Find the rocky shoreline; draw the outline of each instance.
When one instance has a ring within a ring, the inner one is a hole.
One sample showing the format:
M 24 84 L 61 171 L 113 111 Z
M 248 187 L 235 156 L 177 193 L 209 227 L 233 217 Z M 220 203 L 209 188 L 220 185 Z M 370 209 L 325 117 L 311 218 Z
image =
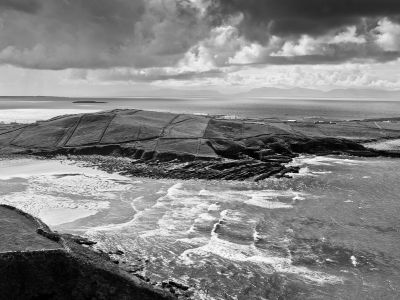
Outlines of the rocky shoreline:
M 0 288 L 3 299 L 153 299 L 170 299 L 187 298 L 190 294 L 187 287 L 175 286 L 167 286 L 162 283 L 151 283 L 145 278 L 140 278 L 126 268 L 118 266 L 117 261 L 107 254 L 94 251 L 91 247 L 94 243 L 84 238 L 67 234 L 60 234 L 53 232 L 40 220 L 13 207 L 5 205 L 0 205 L 0 218 L 2 243 L 0 249 Z

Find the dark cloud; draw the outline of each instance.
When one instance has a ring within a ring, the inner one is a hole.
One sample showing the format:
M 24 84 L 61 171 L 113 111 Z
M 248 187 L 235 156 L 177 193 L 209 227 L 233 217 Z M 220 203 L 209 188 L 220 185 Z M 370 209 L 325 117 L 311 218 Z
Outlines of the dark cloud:
M 9 9 L 23 12 L 28 13 L 34 13 L 38 11 L 40 7 L 40 3 L 36 0 L 0 0 L 0 9 Z
M 191 46 L 203 38 L 210 31 L 200 19 L 198 8 L 187 0 L 171 1 L 149 0 L 66 0 L 0 0 L 0 36 L 0 63 L 7 63 L 24 67 L 45 69 L 86 68 L 108 68 L 120 66 L 128 66 L 133 67 L 170 66 L 177 62 Z
M 400 15 L 400 4 L 398 0 L 214 0 L 213 4 L 210 8 L 210 12 L 214 17 L 214 21 L 219 22 L 223 21 L 228 17 L 242 12 L 244 19 L 241 26 L 242 33 L 246 35 L 249 39 L 261 41 L 266 39 L 271 35 L 284 36 L 288 37 L 301 34 L 307 34 L 315 36 L 324 34 L 329 31 L 351 25 L 362 25 L 366 18 L 373 21 L 382 17 L 389 17 L 398 18 Z
M 109 0 L 0 0 L 0 64 L 9 64 L 27 68 L 46 69 L 103 69 L 124 68 L 145 69 L 169 67 L 178 67 L 177 71 L 173 73 L 142 75 L 128 74 L 128 79 L 136 76 L 137 80 L 162 80 L 166 79 L 187 80 L 209 76 L 221 76 L 212 70 L 232 64 L 250 57 L 251 63 L 282 64 L 303 64 L 338 63 L 359 59 L 381 61 L 387 61 L 399 57 L 400 43 L 400 30 L 394 26 L 400 22 L 400 0 Z M 346 32 L 349 25 L 356 28 L 346 40 L 331 42 L 335 37 Z M 314 39 L 310 44 L 301 44 L 300 38 L 305 34 Z M 363 38 L 362 42 L 357 41 L 358 36 Z M 257 48 L 262 48 L 261 53 L 257 53 Z

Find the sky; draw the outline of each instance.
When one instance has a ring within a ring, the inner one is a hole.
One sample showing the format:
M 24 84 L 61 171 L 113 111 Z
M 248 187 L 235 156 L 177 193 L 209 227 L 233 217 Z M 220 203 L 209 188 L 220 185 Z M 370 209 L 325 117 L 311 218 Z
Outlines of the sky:
M 223 93 L 234 93 L 261 87 L 293 88 L 298 87 L 326 90 L 340 88 L 400 89 L 400 0 L 112 0 L 0 0 L 0 95 L 104 96 L 126 96 L 145 95 L 161 89 L 183 89 L 216 90 Z

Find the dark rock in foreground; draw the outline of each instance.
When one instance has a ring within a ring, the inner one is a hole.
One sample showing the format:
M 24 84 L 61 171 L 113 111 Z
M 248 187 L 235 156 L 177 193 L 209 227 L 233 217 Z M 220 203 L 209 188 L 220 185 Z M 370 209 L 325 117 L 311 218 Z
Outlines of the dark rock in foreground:
M 172 294 L 157 288 L 121 270 L 104 255 L 99 254 L 88 248 L 82 246 L 68 236 L 59 235 L 50 231 L 48 227 L 39 220 L 12 207 L 1 205 L 0 210 L 0 283 L 1 299 L 120 299 L 177 299 Z
M 226 120 L 215 117 L 134 110 L 114 110 L 114 111 L 86 114 L 61 116 L 50 120 L 28 125 L 8 125 L 0 126 L 0 154 L 75 155 L 97 155 L 117 157 L 121 156 L 135 159 L 134 163 L 125 163 L 121 169 L 131 174 L 143 176 L 179 178 L 232 179 L 240 180 L 250 178 L 258 180 L 272 176 L 280 177 L 296 169 L 287 169 L 283 165 L 299 154 L 340 154 L 364 156 L 393 155 L 398 157 L 398 153 L 379 151 L 365 148 L 361 143 L 371 141 L 400 138 L 400 123 L 397 119 L 387 120 L 346 121 L 336 122 L 310 122 Z

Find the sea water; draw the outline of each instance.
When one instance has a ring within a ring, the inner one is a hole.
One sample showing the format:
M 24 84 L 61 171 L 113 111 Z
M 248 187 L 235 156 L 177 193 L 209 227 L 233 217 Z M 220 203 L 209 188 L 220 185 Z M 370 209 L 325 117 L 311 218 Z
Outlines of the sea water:
M 18 159 L 0 161 L 0 203 L 13 205 L 41 218 L 54 230 L 83 235 L 97 242 L 96 248 L 112 253 L 117 249 L 125 253 L 118 258 L 123 262 L 135 266 L 140 265 L 142 274 L 154 281 L 173 280 L 193 287 L 195 299 L 268 299 L 272 275 L 285 279 L 279 291 L 285 298 L 314 299 L 400 299 L 400 218 L 400 163 L 399 159 L 301 156 L 290 163 L 301 167 L 301 171 L 290 179 L 268 179 L 258 183 L 246 182 L 155 180 L 111 174 L 63 159 L 56 160 Z
M 85 113 L 116 109 L 136 109 L 180 113 L 188 113 L 222 115 L 232 118 L 251 118 L 256 119 L 261 118 L 265 119 L 300 120 L 320 119 L 335 120 L 347 120 L 373 118 L 383 118 L 398 117 L 400 113 L 400 101 L 380 101 L 348 99 L 344 100 L 326 99 L 281 99 L 259 98 L 245 98 L 234 96 L 225 96 L 223 97 L 161 98 L 107 98 L 101 99 L 38 97 L 0 97 L 0 122 L 12 122 L 29 123 L 39 120 L 45 120 L 57 116 L 66 114 Z M 73 103 L 80 100 L 98 101 L 95 103 Z

